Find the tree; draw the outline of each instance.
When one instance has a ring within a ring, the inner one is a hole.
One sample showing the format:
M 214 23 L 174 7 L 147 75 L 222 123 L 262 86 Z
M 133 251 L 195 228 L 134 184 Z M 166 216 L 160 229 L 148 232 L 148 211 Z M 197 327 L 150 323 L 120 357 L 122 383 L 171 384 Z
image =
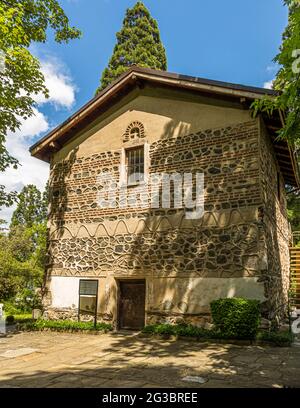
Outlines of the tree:
M 260 112 L 265 112 L 270 115 L 276 110 L 280 110 L 284 112 L 285 116 L 285 124 L 278 134 L 278 137 L 289 141 L 296 151 L 299 151 L 300 145 L 300 0 L 285 0 L 284 4 L 289 7 L 289 11 L 288 24 L 283 34 L 280 51 L 274 60 L 280 67 L 272 87 L 278 92 L 276 98 L 265 98 L 255 101 L 252 106 L 254 110 L 254 117 Z M 300 192 L 287 185 L 287 193 L 288 215 L 293 231 L 300 231 Z M 299 235 L 295 243 L 300 243 Z
M 287 208 L 288 219 L 291 225 L 291 227 L 293 234 L 293 245 L 296 246 L 300 246 L 300 190 L 292 187 L 287 186 Z
M 5 141 L 9 132 L 14 132 L 20 128 L 21 120 L 34 115 L 34 95 L 41 93 L 48 97 L 48 92 L 44 83 L 44 77 L 40 69 L 40 64 L 37 58 L 32 55 L 28 48 L 33 43 L 45 43 L 50 28 L 55 34 L 55 39 L 59 44 L 80 37 L 80 31 L 76 28 L 69 26 L 69 20 L 60 6 L 58 0 L 0 0 L 0 128 L 0 171 L 4 171 L 7 167 L 12 166 L 16 167 L 18 163 L 16 159 L 11 156 L 5 147 Z M 0 205 L 11 205 L 15 197 L 15 193 L 5 193 L 5 187 L 0 185 Z
M 152 18 L 148 10 L 143 3 L 139 1 L 133 8 L 127 10 L 122 29 L 116 35 L 117 39 L 117 43 L 114 48 L 113 54 L 109 62 L 108 66 L 103 72 L 101 80 L 101 84 L 96 93 L 103 89 L 128 69 L 131 65 L 135 64 L 144 67 L 162 70 L 167 70 L 167 60 L 164 46 L 161 41 L 158 25 L 156 20 Z
M 281 130 L 278 136 L 288 140 L 293 143 L 300 140 L 300 49 L 300 0 L 285 0 L 283 3 L 289 7 L 289 13 L 288 24 L 283 34 L 280 51 L 273 61 L 281 66 L 276 76 L 273 86 L 273 88 L 279 92 L 275 98 L 266 98 L 255 101 L 253 105 L 254 111 L 254 116 L 261 112 L 266 112 L 271 115 L 274 110 L 281 109 L 286 115 L 285 125 Z
M 43 281 L 45 258 L 45 247 L 46 228 L 45 224 L 39 224 L 30 228 L 26 228 L 18 226 L 13 228 L 8 235 L 0 231 L 0 301 L 7 300 L 12 298 L 25 289 L 40 287 Z
M 18 196 L 18 202 L 17 207 L 13 214 L 8 235 L 0 228 L 0 300 L 7 300 L 16 297 L 23 298 L 23 293 L 30 291 L 34 294 L 34 289 L 42 285 L 46 261 L 47 222 L 48 192 L 48 185 L 42 194 L 35 185 L 26 185 Z
M 0 300 L 1 302 L 15 296 L 18 291 L 22 288 L 22 277 L 18 274 L 15 260 L 11 252 L 8 252 L 6 248 L 8 237 L 0 235 Z
M 19 194 L 17 200 L 18 202 L 16 210 L 13 213 L 11 222 L 10 229 L 19 226 L 26 228 L 31 228 L 35 224 L 41 224 L 46 221 L 48 200 L 47 202 L 47 194 L 46 189 L 43 194 L 39 191 L 35 185 L 26 185 Z

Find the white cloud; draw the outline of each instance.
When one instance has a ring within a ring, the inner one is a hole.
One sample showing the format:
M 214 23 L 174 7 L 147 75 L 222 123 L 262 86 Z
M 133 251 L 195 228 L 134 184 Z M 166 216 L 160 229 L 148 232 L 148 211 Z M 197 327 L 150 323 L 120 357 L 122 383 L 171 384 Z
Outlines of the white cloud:
M 7 169 L 4 173 L 0 173 L 0 184 L 5 185 L 7 191 L 15 191 L 19 192 L 26 184 L 35 184 L 39 189 L 43 190 L 47 181 L 49 170 L 48 164 L 34 158 L 30 154 L 28 150 L 34 139 L 49 129 L 49 124 L 44 114 L 36 109 L 34 109 L 34 116 L 30 117 L 26 121 L 22 120 L 20 129 L 17 132 L 8 134 L 6 144 L 7 148 L 11 155 L 19 160 L 20 166 L 16 170 L 12 168 Z M 15 206 L 7 208 L 1 208 L 0 213 L 0 218 L 9 222 L 10 219 Z
M 273 89 L 274 79 L 273 79 L 269 81 L 266 81 L 263 86 L 265 89 Z
M 273 73 L 279 70 L 279 65 L 277 64 L 270 64 L 272 65 L 268 65 L 266 69 L 267 72 L 269 73 Z
M 34 136 L 39 136 L 43 132 L 47 131 L 49 129 L 49 125 L 47 119 L 44 114 L 35 108 L 33 107 L 34 115 L 30 117 L 26 120 L 21 120 L 21 126 L 20 130 L 15 133 L 9 133 L 7 140 L 7 147 L 12 151 L 15 147 L 13 139 L 24 139 L 31 138 Z
M 280 67 L 281 66 L 276 63 L 273 63 L 269 65 L 265 69 L 268 74 L 268 76 L 272 76 L 274 78 L 270 80 L 264 82 L 263 87 L 266 89 L 273 89 L 273 85 L 275 80 L 276 73 L 279 71 Z
M 0 184 L 5 186 L 7 191 L 15 191 L 20 192 L 23 187 L 28 184 L 34 184 L 41 190 L 43 190 L 47 181 L 49 173 L 49 165 L 42 161 L 32 157 L 29 152 L 29 148 L 44 132 L 49 131 L 50 127 L 49 120 L 41 110 L 44 105 L 48 103 L 53 104 L 56 109 L 71 108 L 75 101 L 75 96 L 76 88 L 62 63 L 52 58 L 42 61 L 42 70 L 45 76 L 46 84 L 49 90 L 50 98 L 46 100 L 41 94 L 35 97 L 39 108 L 34 108 L 34 115 L 26 120 L 21 119 L 21 127 L 17 132 L 7 134 L 6 146 L 11 155 L 19 160 L 20 164 L 17 170 L 10 168 L 3 173 L 0 172 Z M 4 219 L 9 223 L 13 210 L 14 212 L 15 206 L 7 208 L 3 207 L 0 210 L 0 219 Z
M 61 108 L 65 108 L 70 109 L 73 105 L 75 101 L 75 96 L 76 88 L 71 79 L 64 66 L 56 59 L 51 58 L 50 60 L 46 61 L 41 61 L 41 70 L 44 75 L 45 79 L 45 84 L 49 91 L 49 97 L 47 100 L 42 93 L 34 96 L 35 101 L 40 105 L 47 103 L 53 104 L 57 109 Z

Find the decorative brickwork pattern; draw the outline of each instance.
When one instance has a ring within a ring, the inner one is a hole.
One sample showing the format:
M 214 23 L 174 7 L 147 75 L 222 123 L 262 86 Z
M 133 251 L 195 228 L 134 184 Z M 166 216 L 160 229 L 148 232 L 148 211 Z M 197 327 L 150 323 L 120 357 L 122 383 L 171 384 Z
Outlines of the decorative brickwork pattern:
M 108 279 L 105 288 L 105 300 L 99 306 L 99 316 L 114 323 L 116 322 L 115 299 L 109 278 L 145 278 L 147 282 L 147 322 L 175 321 L 182 319 L 195 324 L 208 321 L 209 302 L 204 308 L 188 307 L 189 315 L 179 309 L 175 314 L 173 309 L 153 312 L 152 308 L 155 297 L 151 290 L 154 279 L 181 279 L 189 292 L 190 278 L 219 278 L 224 284 L 227 279 L 251 279 L 264 287 L 266 312 L 269 316 L 286 297 L 288 269 L 285 204 L 283 200 L 280 209 L 273 194 L 276 175 L 276 161 L 267 135 L 260 133 L 259 122 L 255 120 L 230 127 L 207 130 L 188 135 L 157 140 L 149 145 L 149 173 L 198 172 L 205 175 L 204 195 L 205 201 L 205 214 L 200 220 L 186 220 L 184 210 L 148 209 L 142 206 L 142 202 L 150 202 L 149 191 L 141 190 L 141 195 L 135 202 L 135 208 L 100 208 L 96 201 L 105 197 L 106 191 L 120 181 L 120 166 L 123 142 L 145 137 L 143 125 L 134 121 L 127 129 L 120 143 L 120 149 L 78 158 L 75 150 L 68 160 L 52 165 L 50 178 L 51 194 L 48 276 L 93 277 Z M 59 310 L 51 308 L 51 292 L 46 299 L 49 316 L 59 316 Z M 99 180 L 99 174 L 111 174 L 106 181 Z M 76 310 L 70 310 L 70 317 L 76 315 Z M 228 293 L 236 294 L 234 286 Z M 197 289 L 201 297 L 201 284 Z M 178 300 L 169 304 L 180 304 Z M 69 313 L 64 309 L 63 317 Z M 200 310 L 206 311 L 202 317 Z M 282 201 L 284 196 L 282 184 Z
M 146 136 L 145 133 L 144 125 L 140 122 L 136 121 L 134 122 L 132 122 L 127 128 L 125 133 L 123 137 L 123 141 L 124 143 L 127 142 L 132 141 L 136 139 L 144 138 Z
M 173 230 L 135 235 L 129 234 L 91 238 L 86 237 L 54 240 L 51 244 L 51 252 L 53 261 L 52 268 L 67 271 L 70 276 L 80 274 L 90 274 L 95 276 L 110 270 L 120 270 L 125 276 L 129 273 L 154 274 L 158 276 L 178 275 L 189 275 L 192 271 L 203 277 L 257 276 L 259 257 L 258 251 L 259 231 L 257 224 L 253 223 L 244 225 L 235 225 L 224 229 L 216 228 L 197 228 L 193 230 Z
M 258 130 L 256 122 L 253 121 L 233 128 L 229 127 L 224 129 L 210 130 L 187 136 L 158 141 L 150 145 L 150 164 L 149 173 L 196 172 L 205 174 L 205 202 L 207 211 L 258 205 L 260 201 L 258 150 Z M 110 173 L 119 183 L 119 167 L 121 155 L 121 151 L 108 152 L 81 158 L 72 157 L 69 161 L 56 164 L 52 169 L 51 184 L 52 188 L 51 221 L 61 223 L 75 222 L 84 223 L 94 222 L 104 215 L 110 215 L 132 213 L 132 209 L 124 210 L 98 207 L 97 200 L 104 186 L 97 179 L 98 173 Z

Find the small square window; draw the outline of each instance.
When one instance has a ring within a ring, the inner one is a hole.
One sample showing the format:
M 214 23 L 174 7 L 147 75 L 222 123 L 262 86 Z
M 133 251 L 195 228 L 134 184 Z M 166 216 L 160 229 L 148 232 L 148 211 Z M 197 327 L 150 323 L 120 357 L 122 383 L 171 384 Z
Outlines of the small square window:
M 79 282 L 79 313 L 86 314 L 90 314 L 96 316 L 97 311 L 98 289 L 98 282 L 97 280 L 81 279 Z
M 126 156 L 126 169 L 127 185 L 135 185 L 140 183 L 145 180 L 145 163 L 144 146 L 141 146 L 125 150 Z

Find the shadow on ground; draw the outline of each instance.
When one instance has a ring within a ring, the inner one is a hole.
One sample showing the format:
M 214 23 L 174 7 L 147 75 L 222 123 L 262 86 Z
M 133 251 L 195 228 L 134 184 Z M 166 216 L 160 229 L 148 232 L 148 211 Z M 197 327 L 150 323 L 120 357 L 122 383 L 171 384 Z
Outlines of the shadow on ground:
M 48 351 L 41 348 L 39 352 L 24 357 L 20 360 L 14 359 L 0 359 L 0 387 L 168 387 L 300 387 L 300 348 L 280 348 L 252 346 L 221 345 L 217 344 L 180 341 L 164 341 L 151 338 L 143 338 L 131 333 L 122 333 L 102 336 L 77 335 L 73 341 L 71 335 L 63 336 L 64 340 L 60 343 L 60 337 L 56 336 L 57 351 L 52 344 Z M 202 384 L 182 381 L 185 376 L 196 376 L 204 378 L 206 382 Z

